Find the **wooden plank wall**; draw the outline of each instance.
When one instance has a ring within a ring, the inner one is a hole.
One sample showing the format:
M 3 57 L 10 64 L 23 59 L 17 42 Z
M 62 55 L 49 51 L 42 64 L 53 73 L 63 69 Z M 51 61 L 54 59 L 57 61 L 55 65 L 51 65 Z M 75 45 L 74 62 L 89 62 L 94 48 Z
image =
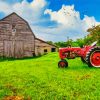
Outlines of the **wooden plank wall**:
M 14 57 L 14 46 L 12 45 L 14 45 L 12 41 L 4 41 L 4 56 L 9 57 Z
M 3 55 L 7 57 L 13 57 L 18 58 L 33 56 L 33 54 L 35 51 L 35 47 L 34 43 L 35 41 L 35 37 L 32 32 L 27 22 L 15 14 L 13 14 L 4 19 L 0 21 L 0 53 L 1 57 Z M 2 49 L 3 48 L 5 49 Z
M 0 57 L 3 56 L 3 48 L 4 50 L 3 45 L 3 41 L 0 41 Z

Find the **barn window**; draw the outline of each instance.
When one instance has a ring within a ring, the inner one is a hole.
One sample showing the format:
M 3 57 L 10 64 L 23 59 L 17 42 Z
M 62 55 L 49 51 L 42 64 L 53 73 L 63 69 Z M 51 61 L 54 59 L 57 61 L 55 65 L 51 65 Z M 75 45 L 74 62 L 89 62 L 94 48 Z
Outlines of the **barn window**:
M 51 52 L 55 52 L 56 50 L 56 48 L 51 48 Z
M 12 29 L 12 35 L 14 36 L 16 32 L 16 29 Z
M 44 53 L 47 53 L 47 49 L 44 49 Z
M 12 25 L 12 35 L 14 36 L 16 32 L 16 24 L 14 22 Z

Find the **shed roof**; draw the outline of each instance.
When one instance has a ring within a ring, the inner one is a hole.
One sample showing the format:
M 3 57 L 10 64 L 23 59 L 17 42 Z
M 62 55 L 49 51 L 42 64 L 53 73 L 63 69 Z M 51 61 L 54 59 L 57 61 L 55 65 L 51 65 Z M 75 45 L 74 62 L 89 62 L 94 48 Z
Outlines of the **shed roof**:
M 45 43 L 55 47 L 58 48 L 56 45 L 52 44 L 49 43 L 41 39 L 37 38 L 35 38 L 35 39 Z

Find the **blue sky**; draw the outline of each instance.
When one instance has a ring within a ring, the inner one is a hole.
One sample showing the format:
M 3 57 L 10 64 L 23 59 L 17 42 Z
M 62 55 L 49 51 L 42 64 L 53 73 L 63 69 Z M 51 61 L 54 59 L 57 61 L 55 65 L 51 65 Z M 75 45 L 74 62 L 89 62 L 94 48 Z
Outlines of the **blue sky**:
M 68 5 L 73 5 L 74 3 L 75 7 L 75 10 L 79 11 L 81 15 L 81 17 L 82 19 L 84 14 L 85 14 L 89 16 L 94 16 L 98 22 L 99 20 L 100 22 L 100 0 L 46 0 L 50 3 L 48 7 L 48 8 L 53 10 L 56 11 L 60 9 L 63 4 Z M 28 2 L 32 2 L 34 0 L 27 0 Z M 18 0 L 20 1 L 22 0 Z
M 99 17 L 100 13 L 100 0 L 47 0 L 51 2 L 50 3 L 49 8 L 55 10 L 59 10 L 63 4 L 67 5 L 71 5 L 74 4 L 75 6 L 75 10 L 79 11 L 81 15 L 81 17 L 82 19 L 84 14 L 85 14 L 89 16 L 94 16 L 98 22 L 99 20 L 100 22 L 100 15 Z
M 15 12 L 28 21 L 33 31 L 36 35 L 38 37 L 47 41 L 47 40 L 58 41 L 66 41 L 68 37 L 74 40 L 78 38 L 82 38 L 88 34 L 86 31 L 89 28 L 95 25 L 96 25 L 100 24 L 100 0 L 62 0 L 0 0 L 0 19 L 13 12 Z

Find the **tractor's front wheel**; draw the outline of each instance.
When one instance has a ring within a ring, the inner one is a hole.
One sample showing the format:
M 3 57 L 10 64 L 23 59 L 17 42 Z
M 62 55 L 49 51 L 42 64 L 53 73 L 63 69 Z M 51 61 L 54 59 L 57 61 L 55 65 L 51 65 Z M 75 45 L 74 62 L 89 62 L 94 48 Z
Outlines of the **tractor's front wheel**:
M 62 60 L 58 62 L 58 67 L 61 68 L 67 68 L 68 66 L 68 62 L 66 60 Z
M 88 53 L 86 57 L 86 61 L 89 67 L 100 67 L 100 47 L 95 47 L 91 49 Z

